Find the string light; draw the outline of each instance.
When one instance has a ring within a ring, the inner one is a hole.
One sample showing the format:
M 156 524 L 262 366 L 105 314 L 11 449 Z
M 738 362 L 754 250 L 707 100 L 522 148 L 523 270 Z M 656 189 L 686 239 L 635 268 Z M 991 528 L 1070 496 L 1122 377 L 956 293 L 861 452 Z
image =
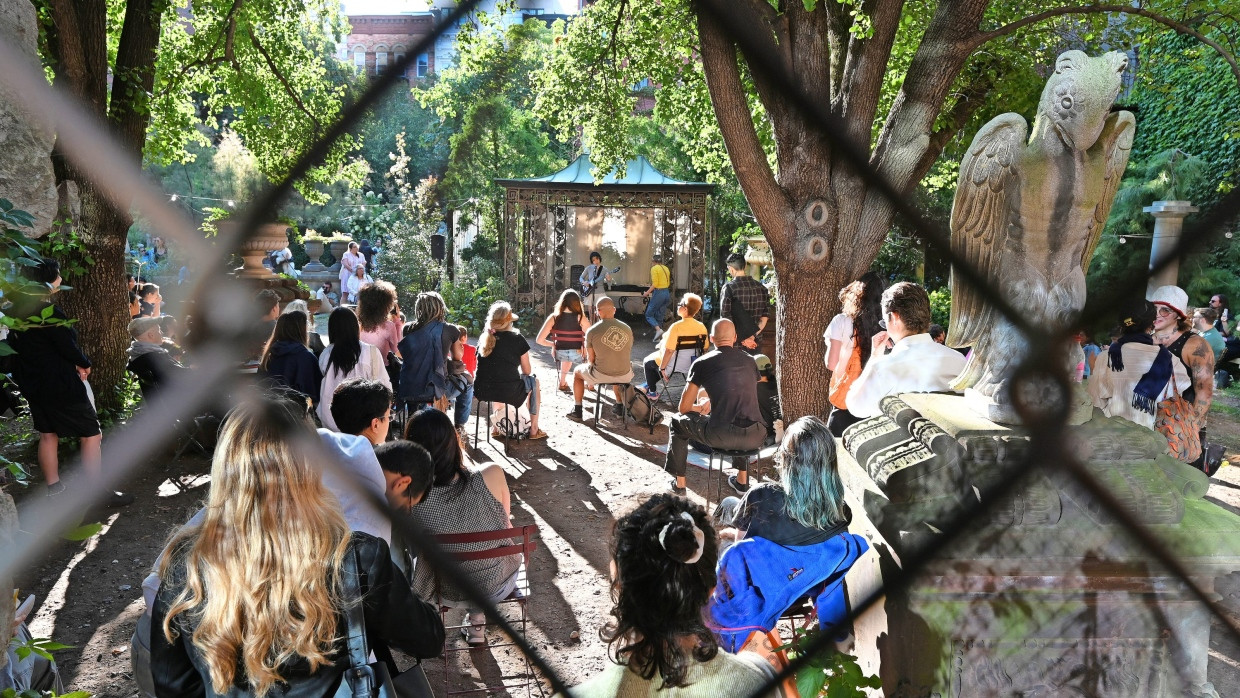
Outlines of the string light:
M 233 200 L 229 200 L 225 203 L 228 207 L 233 208 L 235 207 L 235 203 Z

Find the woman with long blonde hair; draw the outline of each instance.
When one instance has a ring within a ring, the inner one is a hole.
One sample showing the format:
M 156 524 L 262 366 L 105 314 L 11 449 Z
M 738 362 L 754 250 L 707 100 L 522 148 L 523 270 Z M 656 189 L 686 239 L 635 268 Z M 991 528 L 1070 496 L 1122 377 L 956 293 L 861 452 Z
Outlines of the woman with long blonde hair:
M 266 696 L 274 691 L 286 696 L 333 696 L 348 665 L 346 608 L 360 601 L 371 647 L 382 642 L 424 659 L 441 652 L 445 633 L 436 609 L 413 595 L 404 576 L 391 564 L 387 542 L 364 533 L 350 532 L 336 498 L 323 487 L 317 464 L 298 444 L 319 442 L 305 416 L 287 402 L 264 396 L 248 400 L 232 410 L 224 422 L 212 465 L 212 481 L 202 522 L 175 533 L 158 568 L 162 582 L 153 607 L 151 665 L 157 696 Z M 342 576 L 360 574 L 362 599 L 341 597 Z
M 510 304 L 504 301 L 497 301 L 489 309 L 485 330 L 479 341 L 478 352 L 478 368 L 473 391 L 479 401 L 485 400 L 504 405 L 518 406 L 528 402 L 531 423 L 529 439 L 545 439 L 547 435 L 538 428 L 539 387 L 537 379 L 533 374 L 529 356 L 530 344 L 513 325 L 518 318 L 512 311 Z M 505 434 L 493 433 L 502 438 Z

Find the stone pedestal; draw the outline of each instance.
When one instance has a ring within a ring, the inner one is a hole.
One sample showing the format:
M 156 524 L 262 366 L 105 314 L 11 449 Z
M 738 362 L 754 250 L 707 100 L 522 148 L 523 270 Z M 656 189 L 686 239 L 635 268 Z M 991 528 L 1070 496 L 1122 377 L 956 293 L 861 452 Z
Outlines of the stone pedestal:
M 863 668 L 881 675 L 886 696 L 1090 696 L 1124 698 L 1151 696 L 1217 696 L 1206 680 L 1210 627 L 1208 611 L 1071 478 L 1053 468 L 1008 474 L 1033 445 L 1024 432 L 975 416 L 960 396 L 919 394 L 884 399 L 883 416 L 858 422 L 845 433 L 839 464 L 854 515 L 852 530 L 868 538 L 875 550 L 849 572 L 848 587 L 853 605 L 885 580 L 890 585 L 908 561 L 922 554 L 1002 476 L 1023 479 L 987 513 L 970 521 L 951 545 L 932 554 L 909 586 L 894 590 L 856 622 L 857 654 Z M 1209 483 L 1203 474 L 1168 457 L 1163 437 L 1127 421 L 1098 416 L 1063 433 L 1094 475 L 1137 518 L 1175 551 L 1195 582 L 1211 593 L 1217 581 L 1240 569 L 1240 517 L 1202 499 Z
M 307 272 L 315 273 L 327 271 L 327 268 L 321 263 L 320 259 L 323 254 L 325 240 L 321 238 L 306 238 L 304 241 L 304 248 L 309 260 L 302 270 L 303 274 Z
M 329 243 L 331 253 L 334 258 L 333 264 L 329 267 L 329 271 L 339 274 L 341 267 L 341 260 L 343 256 L 347 251 L 349 244 L 353 241 L 349 238 L 338 239 L 332 238 Z
M 1150 291 L 1165 285 L 1177 285 L 1179 259 L 1173 260 L 1157 273 L 1153 272 L 1154 267 L 1171 253 L 1180 240 L 1184 220 L 1189 214 L 1199 210 L 1187 201 L 1156 201 L 1150 206 L 1144 207 L 1143 211 L 1154 216 L 1155 224 L 1151 248 L 1149 269 L 1152 271 L 1147 283 Z
M 262 264 L 263 260 L 271 250 L 278 250 L 288 245 L 288 234 L 289 226 L 282 223 L 268 223 L 257 226 L 253 233 L 239 245 L 239 253 L 243 260 L 243 265 L 237 272 L 240 277 L 254 279 L 266 279 L 276 276 L 273 272 Z

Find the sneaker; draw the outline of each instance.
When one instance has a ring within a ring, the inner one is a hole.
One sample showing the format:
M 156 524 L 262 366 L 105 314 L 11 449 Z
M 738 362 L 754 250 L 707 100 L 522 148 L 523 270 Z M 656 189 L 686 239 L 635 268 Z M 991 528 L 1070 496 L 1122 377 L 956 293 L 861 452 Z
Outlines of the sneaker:
M 624 406 L 618 403 L 614 403 L 611 407 L 612 412 L 614 416 L 623 418 L 625 415 L 625 410 Z
M 664 329 L 660 326 L 655 328 L 654 333 L 652 339 L 657 342 L 661 338 L 664 333 Z
M 461 627 L 461 632 L 468 645 L 472 647 L 478 647 L 485 646 L 487 643 L 485 632 L 486 615 L 481 613 L 475 614 L 467 613 L 464 622 L 466 624 Z
M 668 489 L 672 494 L 680 496 L 686 496 L 687 492 L 687 487 L 677 487 L 675 477 L 669 481 L 668 485 Z
M 581 409 L 575 409 L 566 414 L 566 418 L 571 421 L 579 423 L 584 423 L 584 418 L 583 413 Z
M 646 390 L 646 395 L 651 401 L 659 399 L 659 393 L 654 390 Z
M 730 475 L 728 478 L 728 484 L 739 494 L 743 494 L 749 491 L 750 487 L 748 483 L 740 484 L 737 475 Z
M 133 503 L 135 499 L 134 495 L 117 491 L 113 491 L 102 498 L 98 505 L 108 508 L 118 508 L 128 506 Z

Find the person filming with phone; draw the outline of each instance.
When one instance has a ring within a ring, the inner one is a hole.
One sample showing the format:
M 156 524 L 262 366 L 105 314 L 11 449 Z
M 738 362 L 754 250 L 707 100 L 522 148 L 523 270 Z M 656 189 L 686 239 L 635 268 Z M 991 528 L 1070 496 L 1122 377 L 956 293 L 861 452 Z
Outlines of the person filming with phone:
M 886 328 L 873 336 L 871 358 L 860 375 L 849 389 L 845 399 L 848 411 L 860 419 L 880 415 L 880 398 L 901 393 L 945 391 L 965 367 L 965 358 L 958 352 L 934 341 L 929 333 L 931 316 L 928 295 L 920 285 L 903 281 L 887 289 L 881 297 L 881 309 Z

